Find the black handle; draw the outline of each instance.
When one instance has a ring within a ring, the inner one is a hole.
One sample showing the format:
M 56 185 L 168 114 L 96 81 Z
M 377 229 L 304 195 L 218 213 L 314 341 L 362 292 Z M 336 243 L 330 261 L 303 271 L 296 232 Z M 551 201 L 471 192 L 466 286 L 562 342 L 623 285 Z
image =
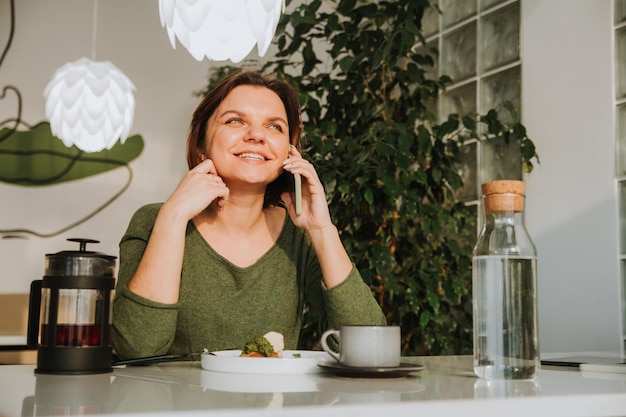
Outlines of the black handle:
M 38 345 L 40 321 L 41 292 L 42 290 L 42 280 L 36 280 L 31 283 L 29 302 L 28 326 L 27 331 L 27 346 L 32 348 Z

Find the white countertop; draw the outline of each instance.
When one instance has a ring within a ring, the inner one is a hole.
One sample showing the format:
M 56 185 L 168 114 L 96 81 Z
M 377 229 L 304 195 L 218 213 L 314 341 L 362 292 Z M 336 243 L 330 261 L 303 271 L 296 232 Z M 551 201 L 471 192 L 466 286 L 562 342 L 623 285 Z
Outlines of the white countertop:
M 122 414 L 126 415 L 235 416 L 261 415 L 266 416 L 378 416 L 385 415 L 424 416 L 430 415 L 451 416 L 611 416 L 626 415 L 626 374 L 556 369 L 542 369 L 538 378 L 532 381 L 486 381 L 473 377 L 470 357 L 442 356 L 403 358 L 403 362 L 424 364 L 426 369 L 405 378 L 384 380 L 351 379 L 325 374 L 291 375 L 252 375 L 212 372 L 201 369 L 200 362 L 180 362 L 117 368 L 110 374 L 71 376 L 34 374 L 34 365 L 0 365 L 0 417 L 40 415 Z

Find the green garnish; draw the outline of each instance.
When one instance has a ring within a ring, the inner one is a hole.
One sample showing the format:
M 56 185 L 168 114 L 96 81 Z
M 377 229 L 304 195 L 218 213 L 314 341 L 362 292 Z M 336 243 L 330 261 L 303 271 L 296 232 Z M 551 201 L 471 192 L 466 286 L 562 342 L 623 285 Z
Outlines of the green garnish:
M 274 348 L 266 338 L 262 336 L 254 336 L 251 340 L 247 342 L 243 349 L 243 354 L 248 354 L 252 352 L 258 352 L 262 354 L 267 357 L 270 357 L 274 352 Z
M 301 358 L 301 354 L 300 353 L 296 353 L 291 356 L 294 358 Z

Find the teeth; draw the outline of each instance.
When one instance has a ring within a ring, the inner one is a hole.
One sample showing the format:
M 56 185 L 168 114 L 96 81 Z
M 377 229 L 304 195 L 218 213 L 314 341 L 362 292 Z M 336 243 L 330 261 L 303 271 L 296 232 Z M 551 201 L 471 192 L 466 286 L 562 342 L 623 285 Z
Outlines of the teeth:
M 243 153 L 238 155 L 240 158 L 247 159 L 261 160 L 265 160 L 265 158 L 260 155 L 253 153 Z

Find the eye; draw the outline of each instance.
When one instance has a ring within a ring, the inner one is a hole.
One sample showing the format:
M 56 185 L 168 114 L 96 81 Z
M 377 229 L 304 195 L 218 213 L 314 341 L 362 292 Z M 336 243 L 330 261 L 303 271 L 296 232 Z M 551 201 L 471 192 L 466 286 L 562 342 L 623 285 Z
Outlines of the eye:
M 243 120 L 240 118 L 230 118 L 225 121 L 225 124 L 243 124 Z
M 276 130 L 279 132 L 283 132 L 283 127 L 279 124 L 272 124 L 268 126 L 270 127 L 268 128 Z

